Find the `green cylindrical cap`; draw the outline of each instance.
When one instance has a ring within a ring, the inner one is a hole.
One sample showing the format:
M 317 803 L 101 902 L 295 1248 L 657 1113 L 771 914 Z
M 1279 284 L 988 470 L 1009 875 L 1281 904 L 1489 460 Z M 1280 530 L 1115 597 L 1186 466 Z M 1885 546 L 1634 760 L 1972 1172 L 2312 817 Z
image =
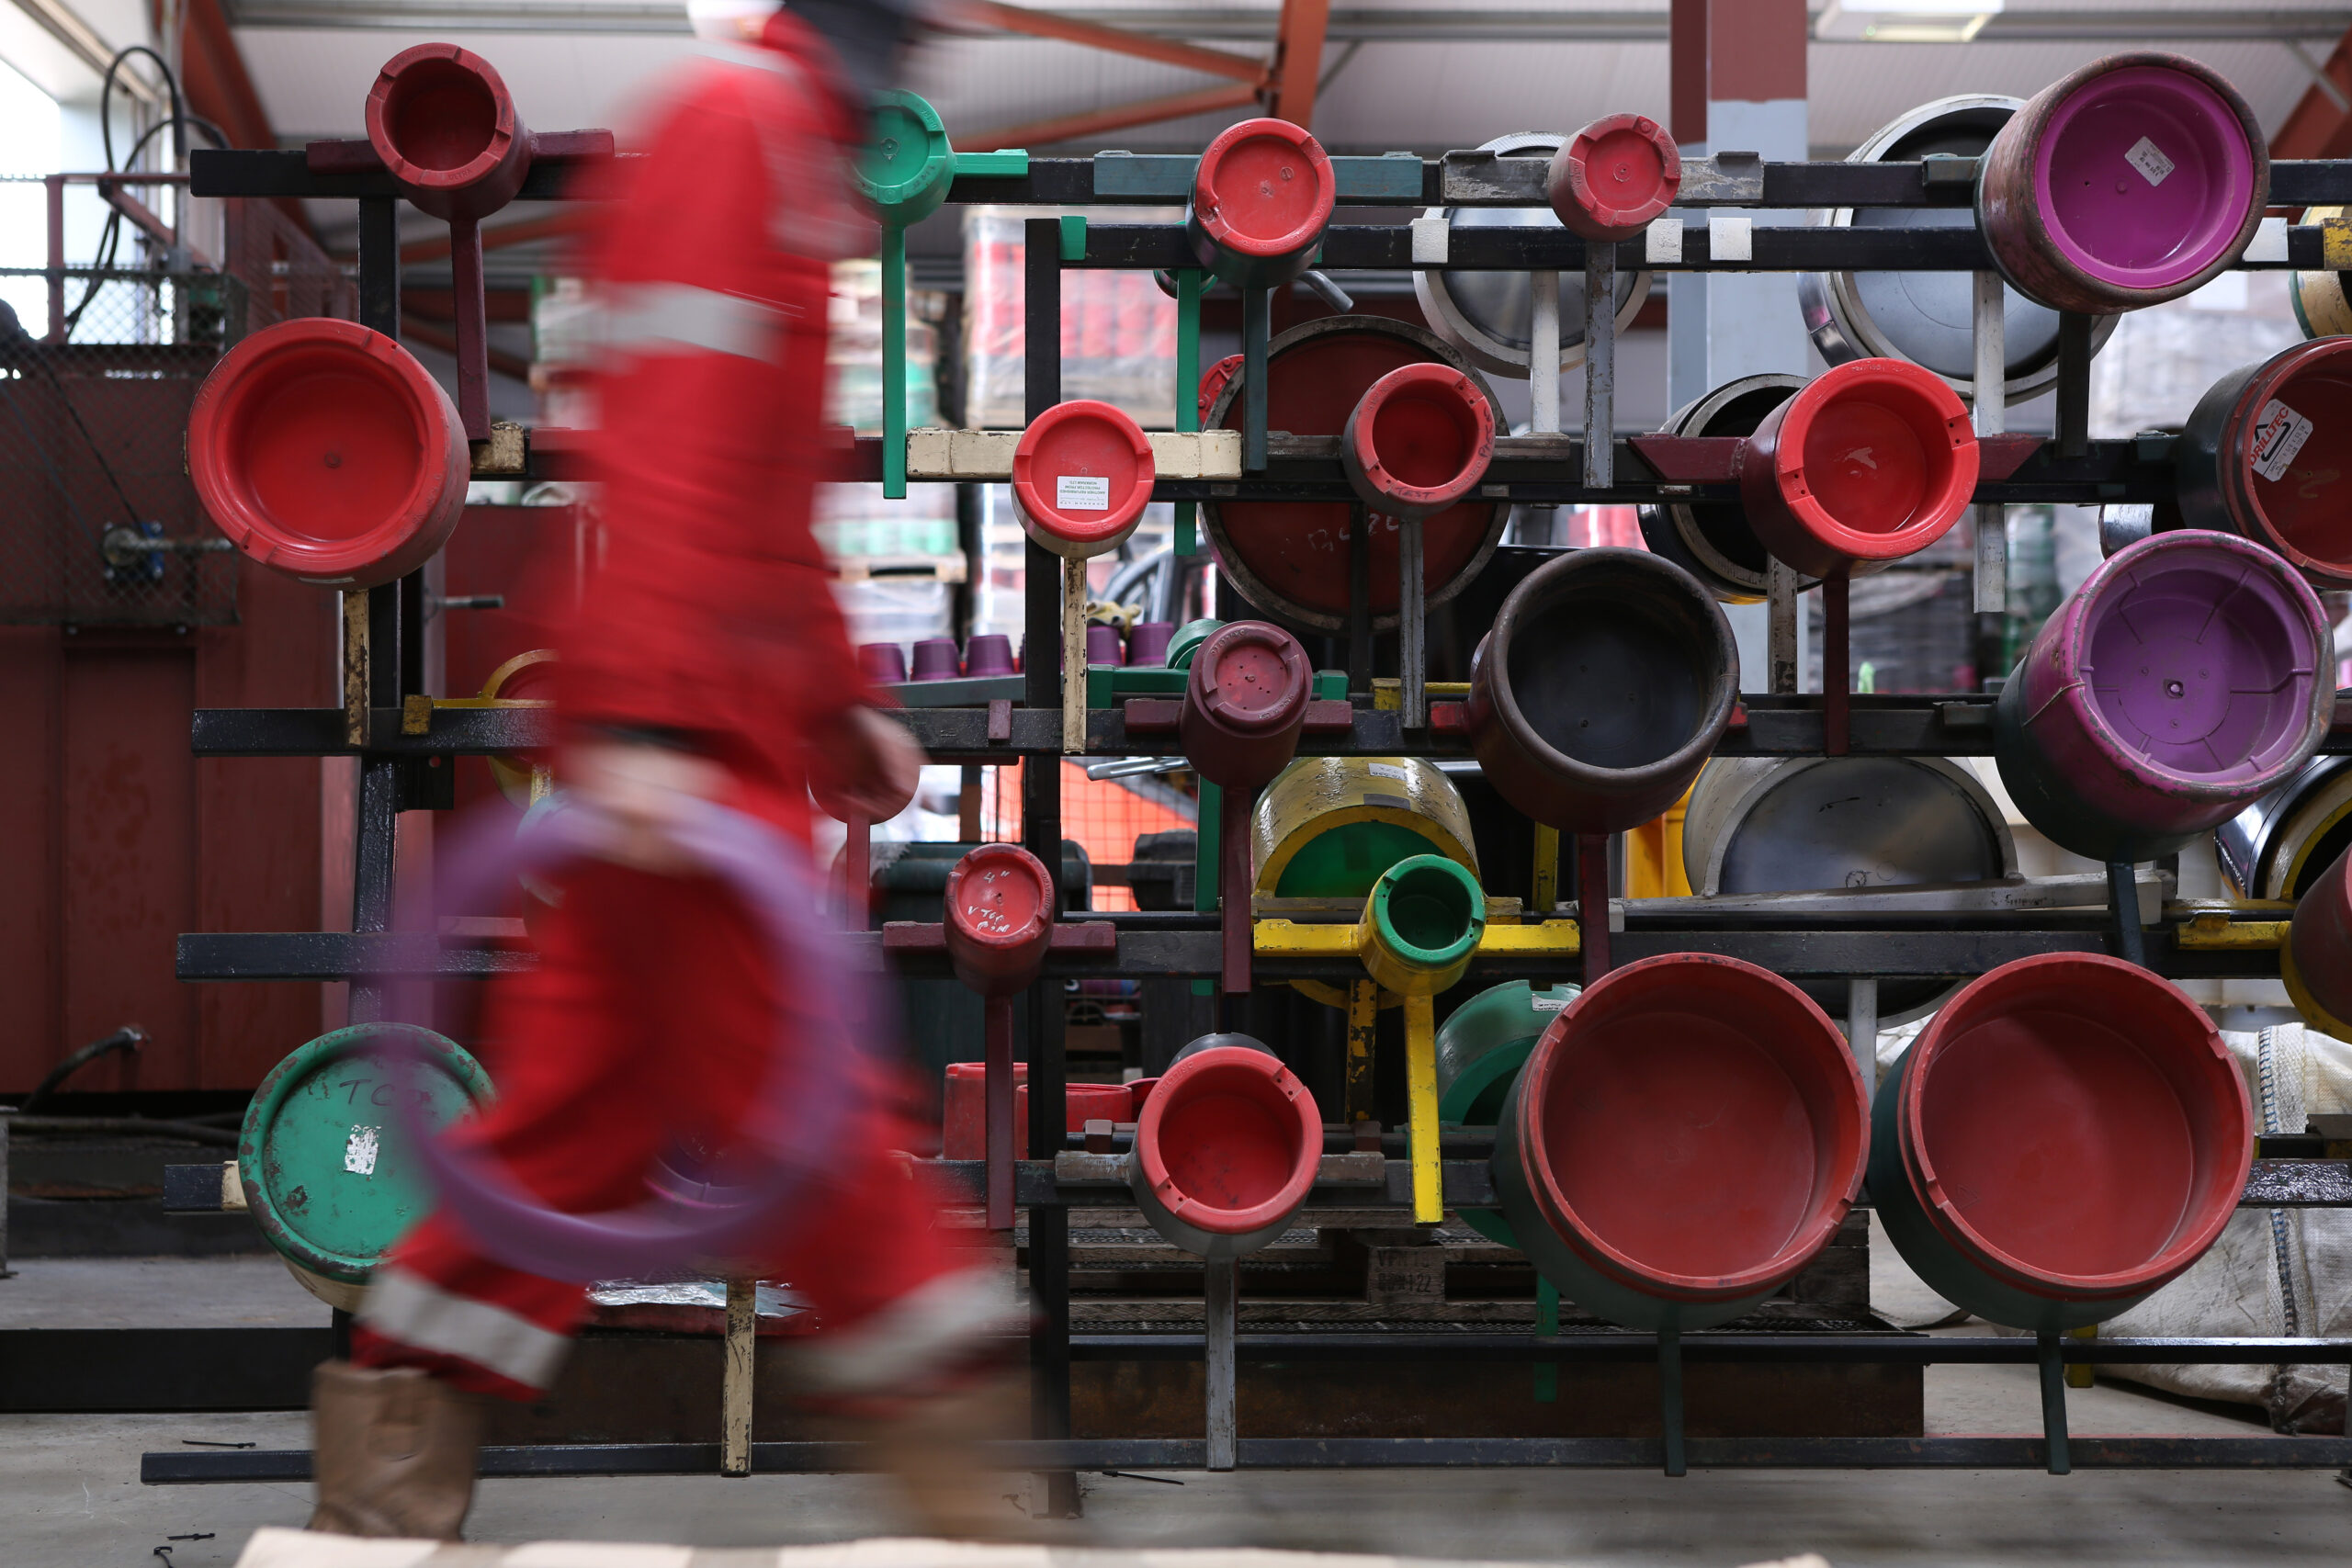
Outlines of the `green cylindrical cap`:
M 887 225 L 906 228 L 940 209 L 946 199 L 955 175 L 955 154 L 939 114 L 923 97 L 906 90 L 888 90 L 876 95 L 870 122 L 869 141 L 856 165 L 860 186 Z

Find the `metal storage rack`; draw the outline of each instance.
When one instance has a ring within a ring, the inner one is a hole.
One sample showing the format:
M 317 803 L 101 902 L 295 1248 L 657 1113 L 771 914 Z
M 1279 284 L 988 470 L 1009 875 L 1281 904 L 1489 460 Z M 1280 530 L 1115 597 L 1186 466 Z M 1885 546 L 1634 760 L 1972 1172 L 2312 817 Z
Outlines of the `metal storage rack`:
M 354 980 L 354 1021 L 381 1017 L 381 977 L 486 978 L 527 960 L 390 930 L 397 814 L 448 805 L 448 759 L 547 745 L 552 727 L 535 711 L 436 706 L 421 686 L 424 584 L 414 577 L 347 599 L 345 708 L 198 711 L 192 742 L 199 757 L 357 755 L 361 764 L 352 933 L 193 933 L 179 940 L 182 980 Z M 1070 1333 L 1069 1210 L 1117 1184 L 1112 1159 L 1072 1150 L 1018 1166 L 1038 1324 L 1032 1342 L 1037 1443 L 1009 1458 L 1047 1472 L 1050 1512 L 1076 1511 L 1073 1468 L 1198 1466 L 1210 1455 L 1203 1441 L 1068 1440 L 1074 1360 L 1220 1357 L 1228 1391 L 1233 1359 L 1363 1359 L 1391 1354 L 1534 1362 L 1652 1361 L 1657 1337 L 1632 1332 L 1539 1336 L 1363 1334 L 1126 1336 Z M 2143 931 L 2132 900 L 2114 911 L 1928 917 L 1838 923 L 1717 912 L 1639 904 L 1610 941 L 1615 963 L 1679 951 L 1732 954 L 1792 977 L 1970 975 L 2030 953 L 2117 952 L 2172 977 L 2276 977 L 2277 948 L 2179 920 Z M 1482 227 L 1430 237 L 1406 222 L 1328 229 L 1319 263 L 1325 269 L 1948 271 L 1991 274 L 1992 257 L 1978 230 L 1689 225 L 1676 248 L 1626 241 L 1603 258 L 1557 227 Z M 2041 1467 L 2054 1458 L 2043 1438 L 1683 1438 L 1670 1432 L 1660 1439 L 1240 1439 L 1238 1459 L 1250 1466 L 1515 1464 Z M 2170 489 L 2169 440 L 2086 437 L 2090 318 L 2063 319 L 2055 437 L 1990 436 L 1977 503 L 2152 502 Z M 1729 441 L 1635 435 L 1596 447 L 1568 434 L 1500 439 L 1482 494 L 1518 502 L 1734 501 Z M 1220 972 L 1216 915 L 1099 914 L 1116 942 L 1055 953 L 1028 1010 L 1032 1147 L 1062 1148 L 1066 1063 L 1052 988 L 1068 976 L 1212 976 Z M 1975 162 L 1779 164 L 1725 152 L 1687 164 L 1677 210 L 1970 205 Z M 1083 268 L 1197 268 L 1182 225 L 1043 217 L 1025 223 L 1026 417 L 1061 400 L 1057 327 L 1063 272 Z M 195 194 L 357 201 L 360 321 L 397 337 L 400 291 L 394 186 L 385 174 L 312 173 L 302 152 L 196 152 Z M 1332 159 L 1343 206 L 1541 208 L 1542 163 L 1475 153 Z M 1020 702 L 909 709 L 900 716 L 936 761 L 983 765 L 1064 756 L 1062 691 L 1050 660 L 1033 660 Z M 1092 159 L 1026 159 L 1026 174 L 958 175 L 947 200 L 1051 207 L 1166 204 L 1186 187 L 1192 159 L 1103 154 Z M 2031 1339 L 1723 1333 L 1690 1336 L 1683 1359 L 2043 1363 L 2046 1411 L 2058 1363 Z M 1952 694 L 1846 698 L 1851 753 L 1960 758 L 1992 751 L 1992 698 Z M 2352 1466 L 2352 1438 L 2075 1438 L 2071 1458 L 2083 1466 Z M 1237 479 L 1160 479 L 1157 501 L 1351 501 L 1334 440 L 1264 438 L 1265 462 Z M 1431 702 L 1424 726 L 1371 704 L 1368 660 L 1357 657 L 1347 726 L 1309 728 L 1300 754 L 1469 756 L 1457 705 Z M 2055 1355 L 2067 1363 L 2352 1361 L 2352 1339 L 2066 1340 Z M 484 1474 L 652 1473 L 714 1469 L 716 1449 L 695 1444 L 490 1450 Z M 1821 756 L 1838 696 L 1750 695 L 1716 755 Z M 2352 1162 L 2263 1157 L 2240 1202 L 2245 1207 L 2352 1206 Z M 2352 226 L 2267 228 L 2243 265 L 2312 269 L 2352 265 Z M 578 478 L 571 432 L 476 446 L 478 478 Z M 151 1482 L 306 1475 L 307 1455 L 150 1455 Z M 2352 200 L 2352 160 L 2274 163 L 2271 202 L 2290 207 Z M 1052 868 L 1062 834 L 1058 768 L 1023 769 L 1023 845 Z M 1060 641 L 1060 561 L 1028 543 L 1025 628 L 1032 649 Z M 1131 705 L 1087 711 L 1085 756 L 1158 750 L 1150 714 Z M 752 1461 L 762 1471 L 837 1468 L 854 1460 L 822 1444 L 761 1444 Z M 1490 1196 L 1487 1161 L 1450 1140 L 1443 1181 L 1450 1205 Z M 1593 424 L 1609 420 L 1611 322 L 1604 309 L 1588 324 Z M 1559 977 L 1558 957 L 1477 961 L 1471 982 Z M 1350 978 L 1340 963 L 1260 958 L 1255 979 Z M 562 199 L 560 163 L 537 164 L 519 199 Z M 882 479 L 881 442 L 859 439 L 843 479 Z M 1387 1161 L 1385 1201 L 1409 1209 L 1404 1162 Z M 2352 715 L 2341 714 L 2323 750 L 2352 753 Z M 1988 530 L 1979 570 L 1999 572 L 1998 532 Z M 908 953 L 910 972 L 945 974 L 944 959 Z M 946 1168 L 978 1199 L 978 1165 Z M 1262 310 L 1245 337 L 1263 355 Z M 1790 610 L 1775 628 L 1794 648 Z M 879 964 L 886 938 L 863 937 Z

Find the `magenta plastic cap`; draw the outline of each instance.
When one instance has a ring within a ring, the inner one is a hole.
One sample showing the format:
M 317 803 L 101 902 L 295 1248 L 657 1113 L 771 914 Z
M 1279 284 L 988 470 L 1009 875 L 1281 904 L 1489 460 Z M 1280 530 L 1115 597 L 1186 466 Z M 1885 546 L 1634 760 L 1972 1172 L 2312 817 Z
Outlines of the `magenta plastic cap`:
M 499 210 L 514 197 L 530 168 L 532 142 L 501 76 L 486 60 L 454 44 L 433 42 L 402 51 L 383 66 L 365 102 L 364 118 L 368 140 L 388 170 L 416 207 L 442 219 L 479 219 Z
M 1055 908 L 1054 886 L 1043 864 L 1027 851 L 1010 843 L 987 843 L 967 852 L 949 871 L 944 888 L 944 939 L 957 980 L 988 997 L 1012 996 L 1033 983 L 1051 942 Z
M 1907 361 L 1870 357 L 1836 367 L 1767 414 L 1741 448 L 1737 470 L 1750 525 L 1765 547 L 1801 574 L 1824 578 L 1917 553 L 1942 536 L 1967 509 L 1978 479 L 1981 457 L 1968 410 L 1940 377 Z
M 1007 634 L 984 633 L 973 635 L 967 646 L 965 673 L 971 677 L 1011 675 L 1016 672 L 1011 640 Z
M 2262 131 L 2245 100 L 2217 72 L 2184 57 L 2149 51 L 2116 54 L 2082 67 L 2030 100 L 2000 130 L 1983 161 L 1978 195 L 1980 222 L 1998 266 L 2023 293 L 2053 309 L 2110 314 L 2185 295 L 2238 259 L 2250 241 L 2268 198 L 2269 160 Z
M 1115 406 L 1089 399 L 1057 404 L 1025 427 L 1014 451 L 1012 489 L 1016 511 L 1030 536 L 1049 551 L 1067 558 L 1090 558 L 1113 551 L 1134 531 L 1150 498 L 1157 473 L 1149 442 L 1135 420 Z
M 1179 733 L 1183 752 L 1200 774 L 1225 788 L 1251 792 L 1272 779 L 1294 757 L 1311 694 L 1312 671 L 1302 646 L 1287 632 L 1262 621 L 1229 623 L 1207 637 L 1194 655 L 1187 681 Z
M 868 681 L 877 684 L 903 683 L 908 680 L 908 667 L 903 649 L 895 642 L 861 644 L 857 650 L 860 669 Z
M 932 637 L 919 640 L 914 644 L 911 677 L 914 682 L 923 682 L 954 679 L 961 674 L 957 645 L 953 637 Z
M 1127 639 L 1126 662 L 1131 667 L 1165 665 L 1169 645 L 1175 630 L 1174 623 L 1165 622 L 1139 622 L 1131 627 Z
M 1636 114 L 1615 114 L 1589 123 L 1555 153 L 1547 170 L 1546 198 L 1565 227 L 1590 241 L 1611 243 L 1636 236 L 1674 203 L 1681 175 L 1681 160 L 1672 137 L 1655 121 Z
M 1355 492 L 1374 510 L 1405 521 L 1420 520 L 1453 505 L 1478 485 L 1491 461 L 1496 430 L 1494 412 L 1484 390 L 1458 369 L 1442 364 L 1421 363 L 1402 367 L 1383 376 L 1369 388 L 1347 419 L 1340 447 L 1343 468 Z

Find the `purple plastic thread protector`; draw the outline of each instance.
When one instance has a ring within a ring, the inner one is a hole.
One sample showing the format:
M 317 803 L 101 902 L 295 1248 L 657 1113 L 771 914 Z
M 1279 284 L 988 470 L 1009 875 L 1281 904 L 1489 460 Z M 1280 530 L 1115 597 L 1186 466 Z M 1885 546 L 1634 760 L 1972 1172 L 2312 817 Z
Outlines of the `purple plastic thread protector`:
M 2231 105 L 2201 80 L 2158 66 L 2142 66 L 2114 72 L 2087 84 L 2053 114 L 2034 157 L 2034 189 L 2053 244 L 2069 262 L 2099 281 L 2120 287 L 2158 289 L 2193 276 L 2212 262 L 2237 234 L 2252 194 L 2255 161 L 2243 127 Z

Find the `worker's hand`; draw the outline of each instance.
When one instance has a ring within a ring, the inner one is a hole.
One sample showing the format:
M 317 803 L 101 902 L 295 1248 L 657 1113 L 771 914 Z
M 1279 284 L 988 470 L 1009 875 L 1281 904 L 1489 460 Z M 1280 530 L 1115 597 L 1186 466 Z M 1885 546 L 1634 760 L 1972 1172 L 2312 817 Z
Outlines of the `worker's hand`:
M 848 709 L 837 725 L 813 737 L 809 753 L 810 788 L 819 807 L 829 815 L 845 821 L 853 813 L 876 822 L 896 817 L 910 801 L 919 784 L 925 755 L 904 726 L 874 708 L 859 706 Z
M 678 849 L 671 829 L 688 802 L 719 799 L 730 792 L 731 780 L 726 770 L 709 758 L 651 744 L 607 741 L 582 745 L 566 751 L 564 786 L 575 801 L 601 811 L 616 829 L 612 840 L 601 850 L 604 859 L 641 870 L 673 875 L 697 864 Z

